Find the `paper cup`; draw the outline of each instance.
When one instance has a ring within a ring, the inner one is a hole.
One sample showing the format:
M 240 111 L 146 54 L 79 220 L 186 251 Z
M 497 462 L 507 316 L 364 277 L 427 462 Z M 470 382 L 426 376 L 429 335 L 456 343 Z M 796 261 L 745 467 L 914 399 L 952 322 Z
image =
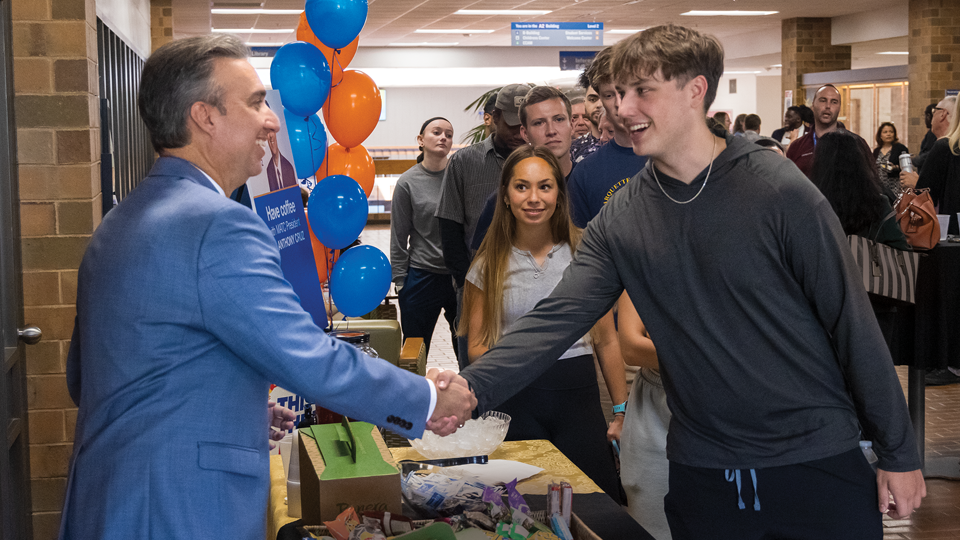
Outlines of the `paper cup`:
M 290 456 L 292 449 L 293 434 L 288 432 L 280 442 L 279 440 L 279 450 L 283 463 L 283 467 L 285 478 L 289 477 L 289 470 Z
M 943 241 L 947 239 L 947 233 L 950 221 L 950 215 L 944 215 L 938 214 L 938 218 L 940 227 L 940 241 Z

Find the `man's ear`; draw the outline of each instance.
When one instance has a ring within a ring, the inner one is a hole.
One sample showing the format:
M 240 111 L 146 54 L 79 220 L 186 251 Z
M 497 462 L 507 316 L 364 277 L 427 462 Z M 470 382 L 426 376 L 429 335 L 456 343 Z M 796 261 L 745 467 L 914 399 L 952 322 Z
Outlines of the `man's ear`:
M 200 131 L 211 136 L 215 129 L 215 125 L 213 115 L 214 106 L 201 101 L 197 101 L 190 107 L 189 121 Z
M 688 82 L 685 88 L 692 101 L 691 105 L 698 110 L 702 110 L 703 106 L 702 105 L 705 99 L 708 88 L 708 84 L 706 79 L 703 75 L 699 75 Z
M 521 125 L 521 135 L 526 142 L 532 144 L 527 134 L 527 132 L 525 126 Z

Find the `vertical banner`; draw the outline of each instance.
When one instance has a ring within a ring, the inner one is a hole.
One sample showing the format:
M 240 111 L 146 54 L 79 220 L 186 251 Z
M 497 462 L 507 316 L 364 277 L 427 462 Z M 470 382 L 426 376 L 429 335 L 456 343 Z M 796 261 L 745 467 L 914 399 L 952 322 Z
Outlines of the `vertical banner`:
M 322 328 L 328 326 L 319 277 L 313 251 L 299 186 L 296 185 L 256 197 L 255 204 L 257 213 L 264 221 L 277 242 L 281 257 L 281 268 L 285 278 L 289 281 L 300 300 L 301 305 L 313 318 L 316 325 Z

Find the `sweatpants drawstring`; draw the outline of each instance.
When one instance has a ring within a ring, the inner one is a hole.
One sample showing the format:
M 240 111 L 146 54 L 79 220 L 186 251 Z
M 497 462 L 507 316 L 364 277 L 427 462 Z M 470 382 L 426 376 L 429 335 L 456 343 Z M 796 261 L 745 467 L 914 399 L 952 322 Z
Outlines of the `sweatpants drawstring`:
M 741 510 L 745 509 L 745 504 L 742 499 L 741 492 L 742 487 L 741 480 L 741 470 L 727 469 L 725 471 L 725 477 L 726 481 L 731 482 L 735 481 L 737 489 L 738 499 L 738 506 Z M 749 469 L 751 476 L 755 495 L 754 506 L 754 511 L 760 511 L 760 504 L 757 489 L 757 479 L 755 469 Z

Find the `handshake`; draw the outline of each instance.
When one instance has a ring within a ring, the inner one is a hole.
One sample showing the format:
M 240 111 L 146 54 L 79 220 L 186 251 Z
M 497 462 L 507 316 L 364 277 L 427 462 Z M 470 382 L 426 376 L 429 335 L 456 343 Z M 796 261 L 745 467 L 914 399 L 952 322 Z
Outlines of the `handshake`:
M 426 428 L 440 436 L 444 436 L 452 434 L 470 418 L 473 410 L 477 405 L 477 400 L 465 379 L 456 372 L 445 370 L 430 369 L 425 377 L 434 382 L 437 389 L 437 401 L 433 415 L 426 424 Z

